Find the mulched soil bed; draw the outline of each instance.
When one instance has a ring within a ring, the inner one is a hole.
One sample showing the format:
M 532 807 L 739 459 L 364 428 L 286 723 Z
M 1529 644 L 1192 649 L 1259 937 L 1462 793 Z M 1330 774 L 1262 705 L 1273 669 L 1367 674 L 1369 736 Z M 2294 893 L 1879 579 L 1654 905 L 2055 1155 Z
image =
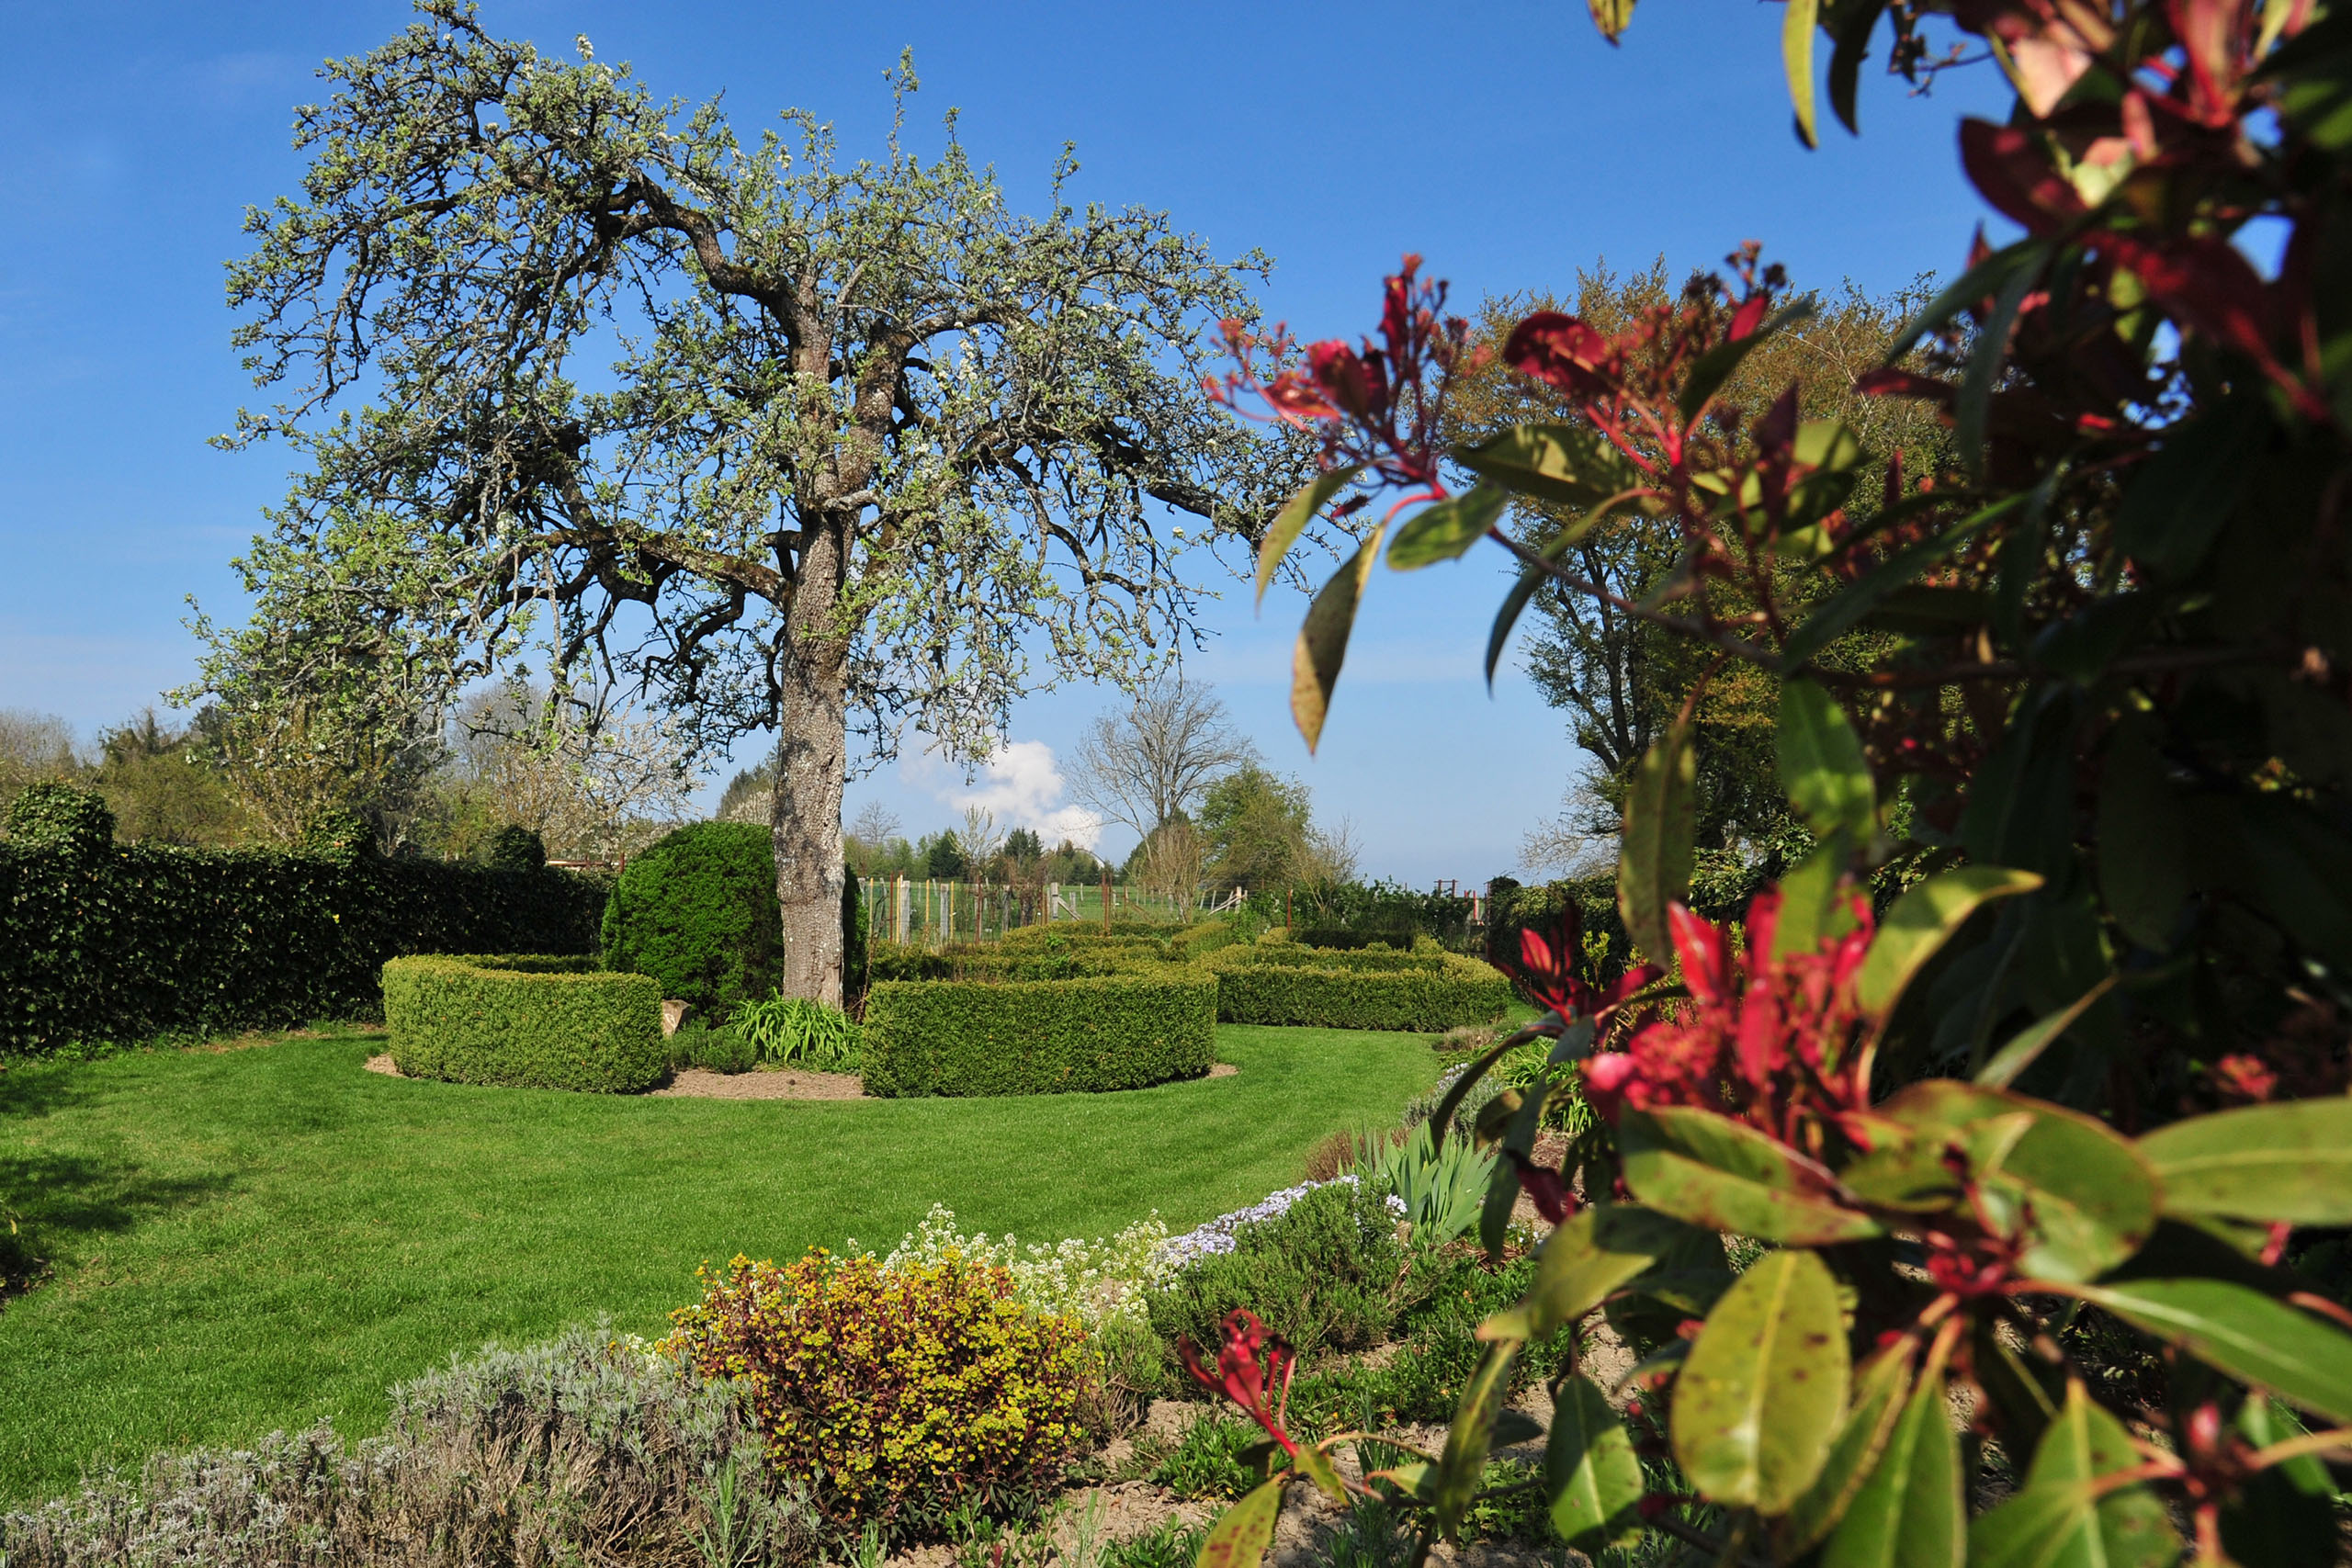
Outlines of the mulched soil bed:
M 758 1069 L 731 1076 L 693 1067 L 677 1072 L 669 1086 L 649 1091 L 650 1096 L 737 1100 L 845 1100 L 866 1098 L 857 1075 L 818 1072 L 797 1069 Z M 397 1077 L 402 1077 L 389 1053 L 371 1057 L 364 1064 L 368 1071 Z M 1216 1064 L 1206 1076 L 1216 1077 L 1233 1075 L 1239 1069 L 1229 1064 Z

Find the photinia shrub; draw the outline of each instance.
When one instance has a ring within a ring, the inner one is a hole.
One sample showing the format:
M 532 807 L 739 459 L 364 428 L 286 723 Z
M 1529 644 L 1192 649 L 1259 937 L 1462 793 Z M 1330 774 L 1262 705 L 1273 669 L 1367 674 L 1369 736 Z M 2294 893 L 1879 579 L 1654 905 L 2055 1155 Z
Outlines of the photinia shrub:
M 784 1267 L 737 1257 L 723 1276 L 704 1269 L 705 1300 L 673 1313 L 673 1333 L 661 1345 L 707 1378 L 738 1379 L 776 1470 L 809 1488 L 816 1507 L 848 1540 L 871 1525 L 888 1540 L 935 1533 L 961 1507 L 1003 1514 L 1029 1509 L 1055 1479 L 1079 1432 L 1074 1416 L 1085 1371 L 1085 1332 L 1078 1318 L 1037 1313 L 1023 1302 L 1008 1271 L 951 1252 L 934 1260 L 899 1260 L 887 1267 L 870 1256 L 842 1258 L 820 1248 Z
M 1641 526 L 1679 540 L 1681 560 L 1665 592 L 1611 608 L 1781 680 L 1778 770 L 1808 840 L 1736 919 L 1693 913 L 1691 701 L 1631 782 L 1615 901 L 1637 963 L 1601 985 L 1572 920 L 1496 954 L 1549 1012 L 1476 1061 L 1430 1118 L 1440 1138 L 1480 1076 L 1532 1039 L 1581 1069 L 1595 1120 L 1555 1168 L 1532 1159 L 1549 1080 L 1487 1105 L 1475 1130 L 1506 1156 L 1486 1212 L 1490 1248 L 1522 1190 L 1555 1224 L 1525 1298 L 1491 1316 L 1444 1449 L 1353 1483 L 1283 1425 L 1290 1351 L 1255 1320 L 1228 1322 L 1216 1365 L 1187 1363 L 1267 1430 L 1272 1474 L 1211 1531 L 1204 1564 L 1254 1562 L 1291 1483 L 1389 1493 L 1421 1511 L 1426 1539 L 1458 1536 L 1510 1414 L 1502 1403 L 1524 1347 L 1597 1311 L 1667 1330 L 1623 1389 L 1568 1364 L 1555 1380 L 1544 1493 L 1561 1535 L 1589 1551 L 1660 1530 L 1723 1562 L 2169 1564 L 2189 1542 L 2202 1565 L 2338 1561 L 2337 1484 L 2352 1457 L 2352 1319 L 2325 1233 L 2352 1224 L 2352 17 L 2294 1 L 1789 0 L 1783 37 L 1801 136 L 1813 140 L 1815 37 L 1827 39 L 1830 102 L 1850 130 L 1859 66 L 1875 34 L 1915 82 L 1976 52 L 2009 73 L 2018 99 L 2007 123 L 1962 123 L 1964 172 L 2021 238 L 1985 242 L 1856 390 L 1928 402 L 1950 434 L 1932 454 L 1887 453 L 1869 494 L 1856 432 L 1800 416 L 1796 388 L 1758 408 L 1722 396 L 1733 369 L 1810 310 L 1755 245 L 1616 333 L 1549 310 L 1481 346 L 1410 259 L 1387 285 L 1378 338 L 1307 346 L 1227 325 L 1239 368 L 1213 391 L 1322 435 L 1326 471 L 1269 526 L 1261 587 L 1318 511 L 1364 536 L 1310 607 L 1295 652 L 1295 716 L 1315 743 L 1375 562 L 1413 570 L 1492 540 L 1521 570 L 1489 637 L 1489 671 L 1539 585 L 1607 598 L 1569 549 L 1597 530 Z M 1557 419 L 1451 443 L 1447 389 L 1487 351 L 1556 400 Z M 2145 1348 L 2144 1375 L 2102 1380 L 2078 1353 L 2122 1335 Z M 1979 1457 L 1997 1444 L 2014 1485 L 1972 1517 Z M 1671 1456 L 1680 1482 L 1658 1490 L 1643 1461 Z M 1634 6 L 1592 6 L 1612 38 Z

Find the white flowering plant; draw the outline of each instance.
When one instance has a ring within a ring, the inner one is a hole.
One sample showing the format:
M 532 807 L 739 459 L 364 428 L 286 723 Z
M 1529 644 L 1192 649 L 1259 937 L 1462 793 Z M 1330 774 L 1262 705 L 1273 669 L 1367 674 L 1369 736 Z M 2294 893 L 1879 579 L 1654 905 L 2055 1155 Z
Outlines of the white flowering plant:
M 1098 1333 L 1115 1319 L 1144 1325 L 1143 1293 L 1162 1280 L 1173 1266 L 1164 1255 L 1169 1234 L 1156 1211 L 1110 1237 L 1023 1246 L 1015 1235 L 960 1234 L 953 1209 L 935 1202 L 921 1224 L 882 1260 L 885 1269 L 938 1265 L 953 1258 L 1005 1269 L 1019 1297 L 1037 1312 L 1078 1317 L 1090 1333 Z

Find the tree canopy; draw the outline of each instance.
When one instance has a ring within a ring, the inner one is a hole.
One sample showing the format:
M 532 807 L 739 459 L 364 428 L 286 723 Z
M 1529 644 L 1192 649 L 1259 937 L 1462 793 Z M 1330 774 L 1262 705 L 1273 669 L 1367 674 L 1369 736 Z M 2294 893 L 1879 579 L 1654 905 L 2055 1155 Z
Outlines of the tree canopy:
M 418 20 L 378 51 L 329 64 L 332 97 L 299 112 L 296 143 L 311 156 L 301 192 L 248 214 L 256 248 L 229 274 L 248 367 L 281 400 L 241 414 L 231 445 L 282 440 L 302 464 L 291 494 L 240 565 L 257 608 L 245 628 L 213 627 L 199 684 L 280 727 L 331 712 L 359 731 L 419 729 L 415 714 L 537 647 L 556 690 L 642 686 L 702 748 L 769 728 L 780 734 L 775 818 L 791 990 L 837 994 L 841 786 L 853 725 L 883 753 L 910 721 L 967 756 L 986 747 L 1016 694 L 1063 678 L 1144 681 L 1192 635 L 1195 598 L 1177 565 L 1191 546 L 1250 537 L 1305 469 L 1299 446 L 1216 419 L 1197 389 L 1210 323 L 1254 315 L 1244 286 L 1265 259 L 1224 260 L 1152 210 L 1076 205 L 1064 194 L 1076 160 L 1059 160 L 1044 217 L 1022 218 L 954 137 L 928 162 L 891 137 L 883 158 L 842 164 L 831 128 L 799 109 L 752 141 L 739 137 L 718 101 L 664 100 L 582 41 L 570 62 L 487 34 L 460 0 L 420 0 Z M 918 82 L 906 60 L 892 75 L 901 114 Z

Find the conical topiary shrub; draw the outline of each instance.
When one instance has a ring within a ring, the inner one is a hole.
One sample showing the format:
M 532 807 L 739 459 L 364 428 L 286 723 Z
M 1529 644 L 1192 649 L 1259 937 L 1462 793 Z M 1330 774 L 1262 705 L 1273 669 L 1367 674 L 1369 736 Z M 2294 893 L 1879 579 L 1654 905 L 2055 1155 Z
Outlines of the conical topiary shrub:
M 740 1000 L 769 995 L 781 976 L 783 942 L 770 829 L 754 823 L 705 822 L 678 829 L 628 863 L 608 901 L 602 933 L 605 962 L 614 970 L 646 974 L 660 980 L 664 997 L 688 1001 L 703 1017 L 717 1021 Z

